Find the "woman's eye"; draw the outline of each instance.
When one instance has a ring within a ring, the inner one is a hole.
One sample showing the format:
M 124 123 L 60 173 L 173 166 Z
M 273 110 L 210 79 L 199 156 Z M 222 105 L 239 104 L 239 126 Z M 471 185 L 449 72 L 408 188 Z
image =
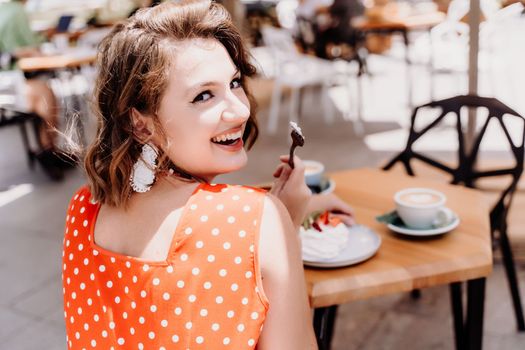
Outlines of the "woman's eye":
M 242 87 L 242 85 L 241 78 L 236 78 L 230 83 L 230 87 L 233 89 L 237 89 L 236 88 Z
M 196 96 L 192 102 L 193 103 L 204 102 L 208 100 L 213 97 L 212 93 L 209 91 L 204 91 Z

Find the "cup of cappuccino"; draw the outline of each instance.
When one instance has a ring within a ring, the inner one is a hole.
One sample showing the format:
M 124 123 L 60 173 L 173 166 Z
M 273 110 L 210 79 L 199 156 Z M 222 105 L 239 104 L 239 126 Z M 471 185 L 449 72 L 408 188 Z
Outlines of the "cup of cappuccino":
M 415 229 L 428 229 L 441 224 L 445 224 L 449 222 L 453 214 L 450 210 L 444 206 L 447 197 L 441 192 L 427 188 L 408 188 L 397 192 L 394 196 L 394 200 L 396 205 L 396 210 L 399 216 L 407 227 Z
M 305 181 L 308 186 L 320 186 L 325 168 L 323 164 L 320 162 L 312 160 L 304 160 L 303 163 L 305 167 Z

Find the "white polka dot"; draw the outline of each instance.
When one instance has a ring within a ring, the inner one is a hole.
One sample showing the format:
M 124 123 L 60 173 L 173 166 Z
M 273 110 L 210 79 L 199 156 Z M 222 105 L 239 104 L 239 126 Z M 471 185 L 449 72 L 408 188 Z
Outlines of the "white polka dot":
M 152 284 L 156 286 L 158 286 L 160 284 L 160 280 L 159 278 L 155 278 L 152 280 Z
M 226 250 L 229 250 L 231 248 L 231 244 L 230 242 L 226 242 L 223 244 L 223 248 Z
M 219 271 L 219 275 L 222 277 L 225 277 L 227 275 L 227 271 L 226 269 L 222 269 Z
M 235 195 L 233 197 L 232 195 L 232 200 L 237 201 L 241 198 L 239 197 L 241 196 Z
M 254 320 L 258 319 L 259 315 L 257 312 L 252 312 L 251 314 L 251 318 Z
M 127 312 L 124 311 L 122 315 L 123 319 L 127 319 L 128 317 L 128 316 Z
M 94 314 L 93 318 L 95 322 L 98 322 L 99 320 L 100 319 L 98 314 Z
M 194 267 L 192 270 L 192 274 L 196 276 L 200 273 L 200 269 L 198 267 Z
M 231 286 L 231 290 L 233 291 L 237 291 L 239 287 L 238 286 L 236 283 L 233 283 Z
M 214 331 L 218 331 L 220 327 L 218 323 L 213 323 L 211 329 Z
M 116 261 L 115 257 L 110 257 L 110 261 L 113 263 L 117 262 Z
M 224 300 L 222 296 L 217 296 L 216 299 L 216 303 L 218 304 L 222 304 Z
M 94 340 L 91 340 L 91 343 L 90 343 L 92 347 L 96 347 L 96 343 L 97 345 L 96 340 L 92 339 Z
M 190 207 L 191 210 L 196 210 L 198 206 L 196 204 L 192 204 Z
M 140 318 L 139 316 L 139 322 L 140 324 L 144 324 L 145 323 L 145 319 L 142 315 Z
M 205 289 L 209 290 L 212 286 L 211 282 L 207 281 L 208 282 L 205 282 L 203 286 L 204 288 Z
M 173 266 L 169 265 L 171 266 L 168 266 L 166 270 L 167 270 L 167 272 L 171 274 L 171 272 L 172 274 L 174 270 Z
M 200 221 L 203 222 L 207 222 L 208 220 L 208 216 L 204 215 L 200 217 Z
M 71 223 L 74 223 L 75 222 L 75 218 L 74 215 L 71 219 Z
M 179 288 L 183 288 L 185 284 L 183 280 L 179 280 L 178 282 L 177 280 L 177 287 Z
M 70 243 L 70 242 L 68 239 L 66 242 L 66 247 L 69 247 Z
M 125 342 L 124 338 L 121 337 L 120 339 L 119 337 L 117 341 L 119 345 L 123 345 Z
M 248 298 L 244 297 L 246 298 L 243 298 L 241 302 L 242 302 L 243 305 L 247 305 L 248 303 Z
M 162 320 L 161 322 L 161 326 L 165 328 L 168 326 L 168 321 L 166 320 Z
M 143 289 L 140 293 L 140 296 L 143 298 L 145 298 L 147 294 L 148 293 L 144 290 Z
M 251 346 L 253 346 L 255 343 L 254 339 L 249 339 L 248 341 L 248 345 Z
M 222 211 L 224 209 L 224 205 L 222 204 L 220 204 L 216 206 L 216 209 L 220 211 Z
M 104 265 L 100 265 L 99 267 L 99 271 L 102 272 L 106 271 L 104 270 L 106 269 Z
M 132 326 L 130 329 L 130 334 L 133 335 L 135 334 L 135 330 Z
M 196 248 L 201 249 L 199 248 L 203 248 L 204 244 L 203 241 L 197 241 L 196 244 Z
M 148 264 L 144 264 L 142 268 L 144 272 L 147 272 L 149 269 L 149 265 Z
M 132 278 L 132 282 L 135 283 L 137 283 L 138 279 L 136 275 L 135 274 Z
M 131 265 L 130 261 L 126 261 L 126 262 L 125 264 L 128 269 L 129 267 L 130 269 Z
M 81 207 L 80 212 L 80 213 L 84 213 L 85 211 L 85 207 Z
M 247 191 L 248 193 L 252 193 L 255 191 L 252 189 L 248 189 Z
M 248 205 L 246 205 L 243 207 L 243 211 L 245 212 L 249 212 L 251 209 L 252 208 Z
M 90 280 L 93 281 L 95 280 L 95 276 L 94 273 L 91 273 L 90 276 Z
M 254 251 L 254 245 L 250 245 L 249 250 L 249 251 L 253 253 Z
M 192 229 L 191 227 L 187 227 L 184 232 L 186 235 L 190 235 L 192 233 Z
M 204 339 L 202 336 L 198 336 L 197 338 L 196 336 L 196 343 L 201 344 L 203 343 Z
M 192 328 L 192 322 L 188 322 L 185 324 L 185 328 L 189 330 L 190 329 Z
M 200 315 L 203 317 L 207 316 L 208 314 L 208 313 L 207 309 L 201 309 L 200 311 Z
M 76 267 L 73 272 L 75 274 L 73 275 L 78 275 L 79 271 L 78 267 L 77 269 Z
M 81 242 L 78 246 L 78 250 L 81 251 L 83 250 L 83 245 Z
M 75 338 L 78 339 L 80 339 L 80 333 L 78 332 L 75 333 Z
M 86 227 L 88 226 L 88 220 L 84 220 L 83 222 L 83 226 Z
M 238 256 L 237 258 L 236 256 L 234 260 L 235 264 L 240 264 L 242 262 L 242 258 Z
M 156 312 L 157 310 L 157 309 L 156 305 L 151 305 L 150 308 L 151 313 L 152 312 Z
M 155 337 L 155 333 L 152 331 L 151 330 L 148 334 L 149 339 L 154 339 Z
M 233 310 L 231 310 L 227 312 L 227 317 L 229 318 L 233 318 L 235 314 Z
M 110 321 L 109 324 L 109 328 L 113 330 L 115 327 L 115 323 L 112 321 Z
M 213 228 L 211 232 L 213 236 L 218 236 L 220 234 L 220 230 L 217 228 Z
M 228 189 L 229 188 L 225 187 L 221 189 L 221 193 L 222 191 L 223 193 L 228 191 Z
M 117 274 L 118 278 L 121 279 L 123 275 L 121 271 L 118 271 Z
M 85 197 L 83 194 L 79 199 L 79 201 L 83 201 Z
M 105 330 L 104 329 L 101 333 L 103 338 L 107 338 L 108 334 L 109 333 Z
M 212 195 L 208 195 L 204 198 L 207 200 L 212 200 L 213 198 L 213 196 Z
M 107 288 L 112 288 L 113 284 L 113 282 L 112 281 L 108 281 L 106 284 Z
M 188 255 L 186 254 L 181 254 L 180 259 L 182 261 L 187 261 L 188 259 Z
M 240 332 L 243 332 L 245 329 L 244 323 L 243 325 L 242 323 L 237 326 L 237 330 Z
M 71 298 L 74 299 L 76 299 L 76 292 L 72 292 L 71 294 Z
M 89 298 L 87 299 L 87 303 L 90 307 L 93 303 L 93 302 L 91 298 Z
M 236 221 L 235 217 L 231 216 L 230 215 L 227 219 L 227 222 L 231 224 L 235 222 Z
M 195 302 L 197 298 L 196 297 L 196 296 L 192 294 L 188 296 L 189 303 L 190 302 L 192 303 Z
M 74 256 L 74 254 L 72 253 L 69 254 L 69 259 L 70 261 L 73 260 Z
M 248 271 L 245 273 L 245 277 L 248 279 L 250 279 L 253 275 L 254 274 L 250 271 Z
M 74 318 L 72 315 L 70 318 L 70 323 L 74 324 L 72 323 L 74 323 Z
M 226 345 L 228 345 L 230 343 L 230 339 L 229 337 L 225 337 L 223 340 L 223 344 Z
M 210 254 L 207 258 L 208 262 L 214 262 L 215 260 L 215 256 Z
M 129 287 L 127 286 L 125 286 L 124 289 L 125 294 L 128 294 L 129 292 Z
M 179 339 L 178 335 L 173 335 L 171 339 L 173 340 L 171 341 L 175 343 L 179 342 Z
M 118 296 L 116 296 L 114 300 L 116 304 L 119 304 L 120 302 L 120 297 Z
M 166 293 L 163 293 L 163 299 L 167 301 L 170 299 L 170 294 L 168 292 L 164 292 Z
M 138 345 L 137 345 L 139 350 L 144 350 L 144 345 L 142 343 L 138 343 Z M 114 349 L 109 349 L 112 350 Z
M 239 232 L 239 237 L 244 238 L 246 235 L 246 231 L 242 230 L 240 231 Z
M 135 301 L 132 301 L 131 303 L 131 307 L 132 309 L 136 309 L 136 305 L 137 306 Z
M 179 307 L 177 307 L 174 309 L 174 313 L 177 315 L 181 315 L 182 311 L 183 310 Z

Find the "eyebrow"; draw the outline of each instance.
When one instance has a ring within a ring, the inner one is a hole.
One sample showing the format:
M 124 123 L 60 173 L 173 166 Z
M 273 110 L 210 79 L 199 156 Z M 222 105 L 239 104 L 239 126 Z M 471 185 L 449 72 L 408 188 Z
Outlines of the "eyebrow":
M 202 88 L 216 85 L 220 85 L 220 82 L 209 81 L 205 82 L 199 83 L 190 87 L 188 91 L 193 92 Z M 233 78 L 238 75 L 240 71 L 239 70 L 237 67 L 236 69 L 232 75 L 232 79 Z

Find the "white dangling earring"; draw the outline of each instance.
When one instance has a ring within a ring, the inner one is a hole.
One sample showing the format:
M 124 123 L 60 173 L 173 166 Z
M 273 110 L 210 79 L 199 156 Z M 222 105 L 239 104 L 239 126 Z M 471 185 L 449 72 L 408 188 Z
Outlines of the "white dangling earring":
M 138 160 L 134 163 L 132 171 L 130 177 L 130 184 L 132 188 L 135 192 L 143 193 L 149 191 L 151 187 L 155 180 L 155 175 L 157 166 L 156 162 L 158 155 L 156 150 L 153 145 L 148 144 L 144 144 L 142 148 L 141 154 Z

